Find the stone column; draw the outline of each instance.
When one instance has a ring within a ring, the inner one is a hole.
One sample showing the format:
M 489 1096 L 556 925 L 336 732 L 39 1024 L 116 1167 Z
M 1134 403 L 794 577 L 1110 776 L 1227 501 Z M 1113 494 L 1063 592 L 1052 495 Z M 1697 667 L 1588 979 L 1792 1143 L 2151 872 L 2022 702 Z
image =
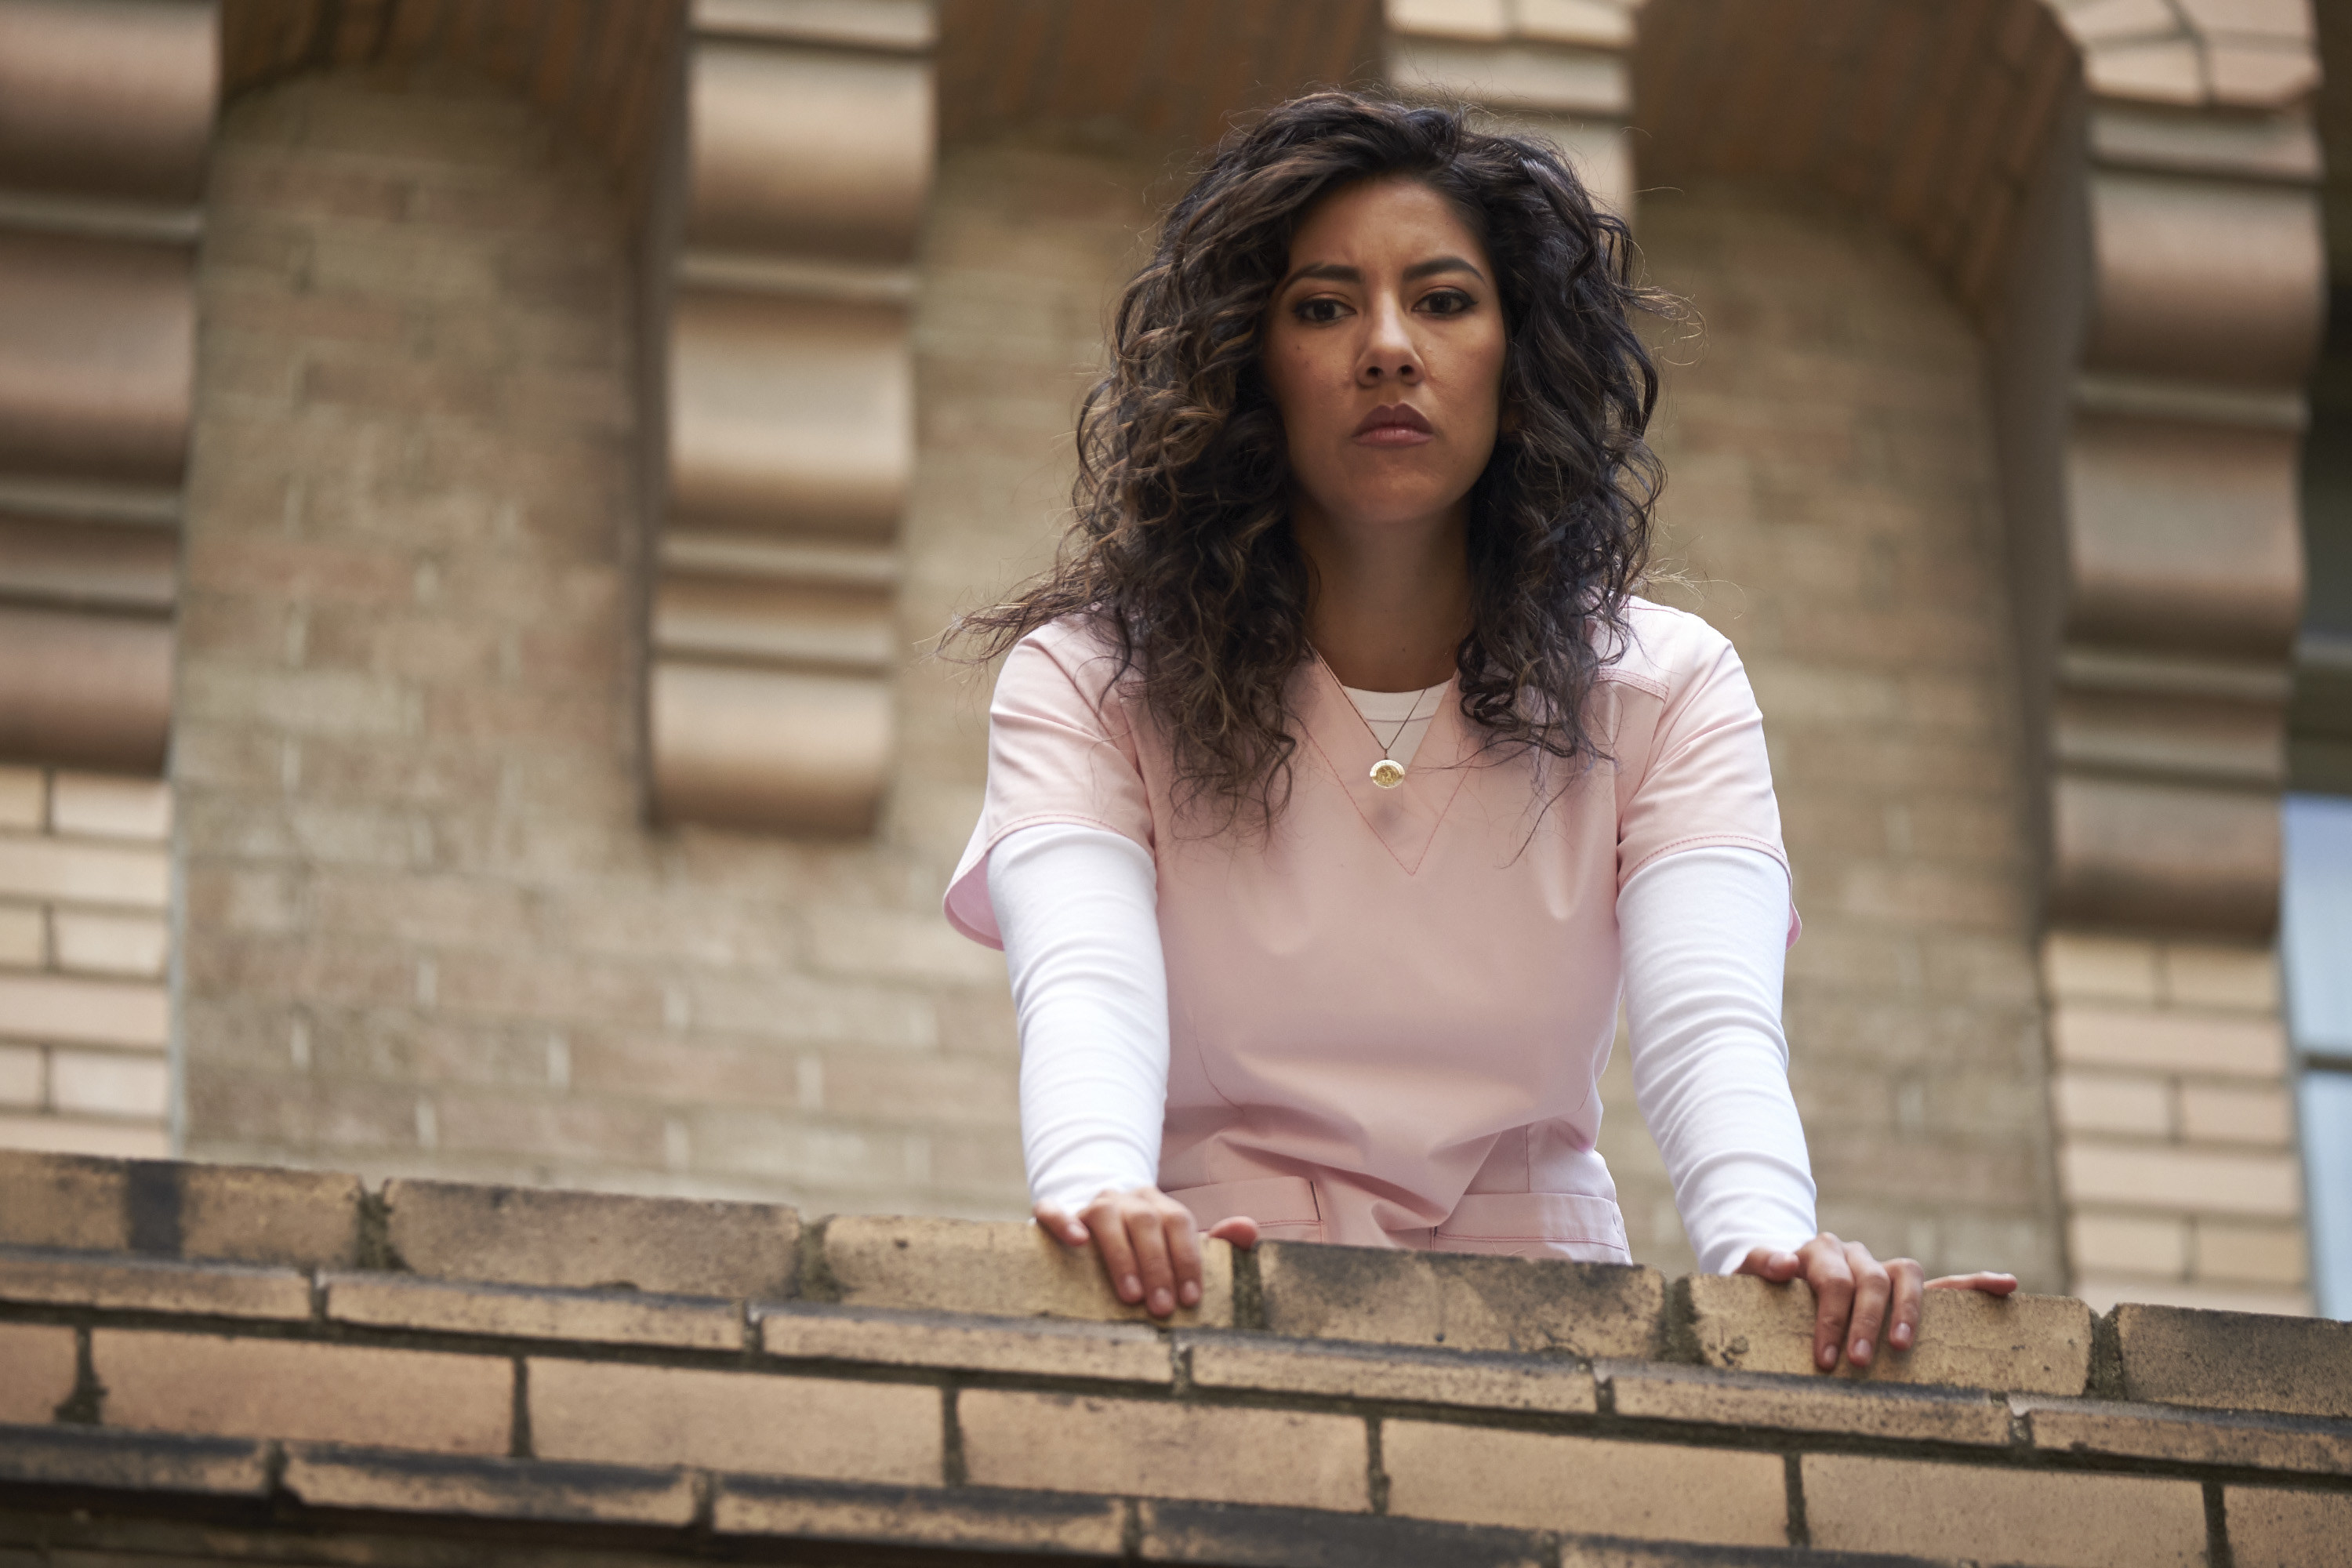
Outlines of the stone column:
M 179 492 L 186 452 L 194 349 L 193 258 L 218 73 L 213 6 L 195 4 L 13 0 L 0 6 L 0 752 L 18 759 L 159 774 L 167 740 Z
M 2044 973 L 2053 1052 L 2053 1108 L 2075 1289 L 2099 1305 L 2118 1298 L 2306 1311 L 2302 1187 L 2272 944 L 2277 920 L 2285 702 L 2302 595 L 2297 467 L 2306 375 L 2320 336 L 2325 272 L 2316 196 L 2319 154 L 2305 109 L 2317 69 L 2303 6 L 2193 0 L 2173 8 L 2055 5 L 2083 56 L 2086 99 L 2056 155 L 2000 330 L 2011 522 L 2017 542 L 2031 744 L 2046 808 Z
M 0 5 L 0 1144 L 146 1156 L 167 1152 L 166 851 L 170 803 L 163 777 L 171 727 L 173 625 L 194 343 L 194 259 L 219 74 L 215 5 L 182 0 L 7 0 Z
M 1388 76 L 1393 86 L 1405 94 L 1466 99 L 1492 111 L 1507 125 L 1532 132 L 1561 145 L 1594 195 L 1629 221 L 1633 215 L 1633 169 L 1624 133 L 1633 103 L 1629 63 L 1638 0 L 1386 0 Z
M 915 451 L 908 328 L 913 250 L 934 163 L 933 18 L 927 0 L 856 0 L 821 7 L 705 0 L 694 7 L 687 70 L 682 227 L 667 331 L 667 497 L 658 541 L 648 697 L 652 805 L 657 818 L 854 835 L 872 826 L 895 752 L 892 676 L 899 658 L 892 614 L 898 527 Z

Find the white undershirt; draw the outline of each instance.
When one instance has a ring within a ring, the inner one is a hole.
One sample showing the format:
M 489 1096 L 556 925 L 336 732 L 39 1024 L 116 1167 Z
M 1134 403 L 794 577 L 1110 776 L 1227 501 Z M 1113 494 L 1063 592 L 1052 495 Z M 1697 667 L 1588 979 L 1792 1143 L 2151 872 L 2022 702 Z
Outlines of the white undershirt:
M 1384 754 L 1410 765 L 1443 700 L 1446 683 L 1416 691 L 1378 692 L 1342 687 L 1344 692 L 1384 751 Z
M 1756 1245 L 1792 1249 L 1815 1235 L 1813 1186 L 1802 1128 L 1790 1091 L 1780 1012 L 1789 905 L 1786 872 L 1769 856 L 1753 849 L 1713 846 L 1668 854 L 1640 871 L 1619 894 L 1617 910 L 1636 1100 L 1665 1162 L 1685 1230 L 1703 1269 L 1729 1273 Z M 1033 1198 L 1076 1213 L 1099 1193 L 1156 1184 L 1169 1070 L 1169 1015 L 1152 856 L 1132 839 L 1096 827 L 1055 823 L 1017 830 L 995 846 L 987 861 L 988 889 L 1006 953 L 1022 1048 L 1020 1094 L 1024 1154 Z

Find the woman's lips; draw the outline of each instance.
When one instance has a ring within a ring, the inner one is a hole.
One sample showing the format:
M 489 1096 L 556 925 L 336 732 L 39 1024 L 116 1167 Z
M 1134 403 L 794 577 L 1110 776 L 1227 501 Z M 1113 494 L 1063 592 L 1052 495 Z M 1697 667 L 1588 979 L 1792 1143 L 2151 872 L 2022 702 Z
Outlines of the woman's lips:
M 1399 447 L 1421 445 L 1433 439 L 1433 433 L 1427 420 L 1420 412 L 1407 405 L 1389 404 L 1374 408 L 1356 429 L 1353 438 L 1358 444 L 1386 447 Z

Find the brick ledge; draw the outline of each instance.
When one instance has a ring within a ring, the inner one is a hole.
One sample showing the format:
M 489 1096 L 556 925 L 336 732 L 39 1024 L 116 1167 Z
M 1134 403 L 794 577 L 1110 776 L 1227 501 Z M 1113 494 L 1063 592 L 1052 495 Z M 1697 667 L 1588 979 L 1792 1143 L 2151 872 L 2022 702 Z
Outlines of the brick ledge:
M 790 1209 L 352 1179 L 317 1173 L 0 1154 L 0 1483 L 36 1510 L 96 1488 L 160 1509 L 214 1506 L 461 1521 L 499 1530 L 656 1532 L 657 1556 L 727 1541 L 803 1536 L 873 1547 L 1272 1563 L 1339 1561 L 1313 1541 L 1360 1541 L 1355 1560 L 1643 1561 L 1797 1562 L 1832 1549 L 2030 1559 L 2047 1532 L 2052 1561 L 2216 1561 L 2242 1530 L 2241 1561 L 2269 1560 L 2284 1530 L 2337 1539 L 2352 1521 L 2352 1325 L 2126 1306 L 2100 1320 L 2065 1298 L 1932 1297 L 1926 1345 L 1861 1377 L 1811 1373 L 1803 1290 L 1605 1266 L 1271 1243 L 1248 1255 L 1213 1246 L 1210 1298 L 1178 1324 L 1144 1323 L 1110 1296 L 1097 1264 L 1025 1226 L 856 1215 L 805 1224 Z

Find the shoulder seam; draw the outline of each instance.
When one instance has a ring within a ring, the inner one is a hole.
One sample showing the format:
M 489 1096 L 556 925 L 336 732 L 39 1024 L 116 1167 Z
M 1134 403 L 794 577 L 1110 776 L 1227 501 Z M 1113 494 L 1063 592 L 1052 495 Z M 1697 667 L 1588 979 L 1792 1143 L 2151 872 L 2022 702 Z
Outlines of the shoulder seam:
M 1612 681 L 1633 686 L 1663 700 L 1669 696 L 1669 688 L 1667 683 L 1651 676 L 1626 669 L 1617 666 L 1605 666 L 1596 673 L 1597 681 Z

